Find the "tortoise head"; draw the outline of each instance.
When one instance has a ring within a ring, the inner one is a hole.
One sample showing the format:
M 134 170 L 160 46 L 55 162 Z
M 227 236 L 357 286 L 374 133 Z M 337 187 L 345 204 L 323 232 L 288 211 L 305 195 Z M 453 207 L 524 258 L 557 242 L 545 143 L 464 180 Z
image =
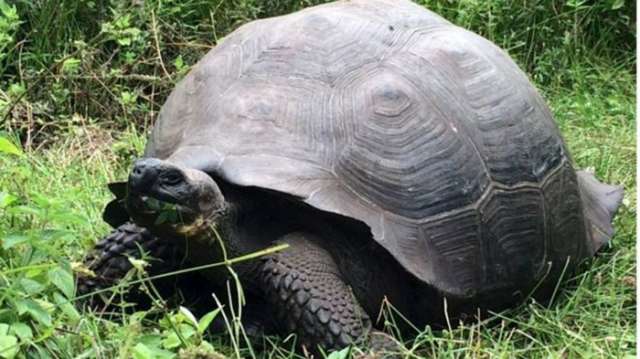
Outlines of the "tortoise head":
M 183 237 L 193 237 L 201 235 L 225 213 L 227 206 L 219 187 L 209 175 L 202 171 L 183 167 L 170 162 L 152 158 L 143 158 L 135 162 L 129 176 L 127 187 L 126 207 L 132 219 L 138 224 L 160 234 L 169 235 L 179 235 Z

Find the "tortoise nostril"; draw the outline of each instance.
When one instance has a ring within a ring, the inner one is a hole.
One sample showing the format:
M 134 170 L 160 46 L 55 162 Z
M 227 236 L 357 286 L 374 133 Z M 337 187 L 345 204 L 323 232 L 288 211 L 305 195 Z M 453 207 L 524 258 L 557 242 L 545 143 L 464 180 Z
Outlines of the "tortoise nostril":
M 147 168 L 147 165 L 146 165 L 144 160 L 138 160 L 140 161 L 136 161 L 132 170 L 132 174 L 138 176 L 142 176 Z
M 154 180 L 156 172 L 153 165 L 149 165 L 143 160 L 138 160 L 134 165 L 129 176 L 129 188 L 136 191 L 142 191 L 150 187 Z

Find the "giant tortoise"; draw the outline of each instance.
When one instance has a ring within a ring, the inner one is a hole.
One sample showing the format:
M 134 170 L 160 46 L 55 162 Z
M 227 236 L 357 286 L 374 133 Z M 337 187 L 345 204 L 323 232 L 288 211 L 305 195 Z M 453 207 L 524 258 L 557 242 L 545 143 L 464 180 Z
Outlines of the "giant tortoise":
M 574 170 L 570 156 L 547 106 L 524 74 L 503 50 L 484 38 L 456 26 L 424 8 L 405 0 L 352 0 L 312 7 L 289 15 L 250 22 L 240 27 L 209 52 L 175 88 L 160 111 L 143 156 L 134 163 L 127 182 L 110 185 L 117 198 L 107 206 L 103 217 L 116 229 L 98 244 L 87 263 L 97 276 L 78 278 L 82 294 L 114 284 L 132 267 L 126 256 L 139 256 L 138 249 L 161 259 L 149 268 L 157 273 L 177 267 L 198 266 L 248 254 L 278 244 L 288 244 L 286 249 L 233 265 L 247 295 L 249 305 L 276 316 L 275 331 L 296 334 L 303 346 L 337 348 L 371 337 L 379 326 L 376 321 L 383 302 L 419 326 L 438 321 L 446 298 L 451 315 L 511 305 L 531 294 L 544 297 L 562 276 L 574 272 L 580 262 L 594 254 L 613 234 L 611 221 L 623 195 L 620 188 L 600 183 L 591 173 Z M 203 270 L 199 290 L 206 297 L 205 282 L 223 288 L 230 271 L 222 268 Z

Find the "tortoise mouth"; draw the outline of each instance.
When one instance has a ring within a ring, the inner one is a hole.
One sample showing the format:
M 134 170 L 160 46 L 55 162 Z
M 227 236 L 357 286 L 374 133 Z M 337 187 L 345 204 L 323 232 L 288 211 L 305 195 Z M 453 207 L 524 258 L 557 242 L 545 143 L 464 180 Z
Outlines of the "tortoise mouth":
M 198 220 L 201 215 L 195 210 L 184 204 L 172 197 L 159 194 L 153 196 L 148 194 L 136 193 L 130 193 L 127 197 L 127 207 L 133 220 L 139 224 L 148 227 L 163 226 L 171 226 L 177 229 L 182 226 L 189 226 Z

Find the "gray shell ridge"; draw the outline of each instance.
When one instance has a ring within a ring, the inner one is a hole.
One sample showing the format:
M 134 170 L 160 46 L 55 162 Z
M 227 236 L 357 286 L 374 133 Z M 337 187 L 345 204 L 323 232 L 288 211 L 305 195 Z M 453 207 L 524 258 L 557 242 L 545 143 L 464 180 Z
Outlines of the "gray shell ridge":
M 467 299 L 494 290 L 520 288 L 564 267 L 567 258 L 575 262 L 589 253 L 576 175 L 559 133 L 546 104 L 517 65 L 502 50 L 484 38 L 456 26 L 409 1 L 358 1 L 338 2 L 314 7 L 290 15 L 256 21 L 240 27 L 204 57 L 174 90 L 161 111 L 144 155 L 166 159 L 208 171 L 238 185 L 259 187 L 291 194 L 316 208 L 360 220 L 371 228 L 372 236 L 412 274 L 446 294 Z

